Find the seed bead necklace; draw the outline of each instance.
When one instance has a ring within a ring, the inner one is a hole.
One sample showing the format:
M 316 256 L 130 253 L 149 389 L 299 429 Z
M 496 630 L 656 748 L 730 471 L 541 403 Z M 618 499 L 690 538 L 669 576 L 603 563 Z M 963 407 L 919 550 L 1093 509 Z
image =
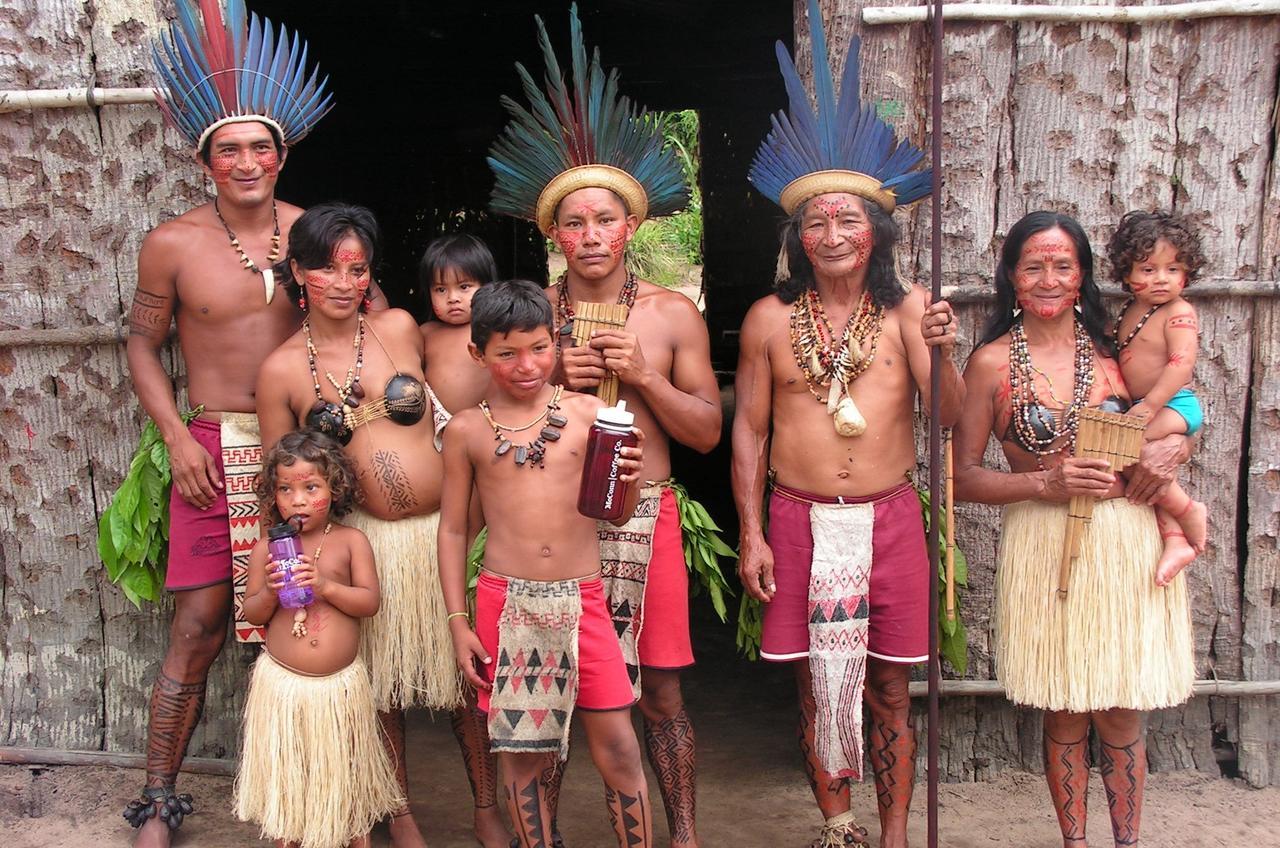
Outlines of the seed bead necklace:
M 340 402 L 354 408 L 364 396 L 364 391 L 360 383 L 360 376 L 362 371 L 365 334 L 365 322 L 363 316 L 357 313 L 357 328 L 353 340 L 354 360 L 348 371 L 344 382 L 339 383 L 330 371 L 325 370 L 325 376 L 337 392 Z M 323 402 L 317 367 L 318 352 L 312 340 L 309 315 L 304 321 L 302 326 L 307 351 L 309 367 L 317 400 Z
M 487 400 L 481 400 L 479 406 L 487 422 L 493 430 L 496 442 L 495 456 L 501 457 L 511 451 L 517 466 L 543 467 L 548 442 L 556 442 L 561 436 L 561 431 L 568 423 L 567 418 L 559 414 L 560 402 L 564 387 L 556 385 L 552 397 L 543 412 L 527 424 L 516 426 L 503 425 L 494 419 Z M 527 444 L 515 445 L 504 433 L 517 433 L 527 431 L 545 420 L 546 424 L 536 438 Z
M 1113 336 L 1117 341 L 1117 353 L 1128 347 L 1141 331 L 1148 321 L 1163 304 L 1158 304 L 1149 308 L 1139 320 L 1131 332 L 1121 341 L 1120 336 L 1120 330 L 1123 319 L 1128 310 L 1135 302 L 1135 298 L 1130 297 L 1122 308 L 1114 326 Z
M 1079 425 L 1079 412 L 1087 405 L 1094 378 L 1094 352 L 1092 339 L 1079 320 L 1074 322 L 1075 349 L 1072 398 L 1069 404 L 1052 423 L 1045 421 L 1043 416 L 1038 419 L 1051 434 L 1046 438 L 1039 438 L 1031 422 L 1031 416 L 1041 405 L 1035 389 L 1034 374 L 1040 371 L 1032 365 L 1022 317 L 1018 316 L 1010 329 L 1010 382 L 1013 425 L 1021 443 L 1036 455 L 1038 464 L 1042 469 L 1044 457 L 1059 453 L 1074 454 Z
M 557 281 L 557 322 L 560 328 L 557 338 L 557 350 L 559 351 L 563 339 L 572 335 L 575 312 L 568 292 L 567 271 L 561 274 Z M 616 302 L 629 308 L 633 307 L 638 289 L 638 281 L 635 275 L 631 270 L 627 270 L 626 277 Z
M 835 345 L 834 332 L 816 289 L 811 288 L 793 303 L 790 315 L 789 326 L 793 355 L 804 376 L 810 392 L 819 402 L 828 403 L 818 389 L 839 383 L 846 386 L 864 373 L 874 361 L 882 326 L 884 310 L 873 302 L 870 292 L 864 292 L 857 311 L 847 322 L 839 343 Z M 869 353 L 863 354 L 862 347 L 869 340 Z
M 246 253 L 242 247 L 238 239 L 221 214 L 216 196 L 213 203 L 215 214 L 222 225 L 230 241 L 231 245 L 238 255 L 241 262 L 248 271 L 265 277 L 270 270 L 264 273 Z M 267 262 L 272 265 L 280 259 L 280 247 L 281 237 L 278 219 L 278 209 L 273 201 L 273 234 L 271 238 L 271 249 L 267 257 Z
M 292 628 L 292 635 L 296 638 L 300 639 L 308 635 L 308 630 L 305 624 L 307 613 L 306 607 L 302 607 L 295 610 Z M 323 532 L 322 537 L 312 560 L 313 569 L 318 570 L 324 543 L 332 527 L 332 522 L 328 522 Z

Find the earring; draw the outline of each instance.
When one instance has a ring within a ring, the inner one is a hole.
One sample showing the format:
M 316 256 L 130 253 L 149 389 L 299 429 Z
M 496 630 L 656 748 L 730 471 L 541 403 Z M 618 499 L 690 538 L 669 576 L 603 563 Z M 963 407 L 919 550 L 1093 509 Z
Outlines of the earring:
M 365 295 L 362 300 L 362 308 L 364 312 L 368 312 L 371 308 L 372 300 L 368 295 Z
M 305 295 L 300 295 L 299 300 L 299 307 L 303 310 L 307 310 L 307 303 Z
M 1077 314 L 1082 314 L 1082 309 L 1080 301 L 1080 296 L 1081 295 L 1077 294 L 1074 301 L 1074 309 Z

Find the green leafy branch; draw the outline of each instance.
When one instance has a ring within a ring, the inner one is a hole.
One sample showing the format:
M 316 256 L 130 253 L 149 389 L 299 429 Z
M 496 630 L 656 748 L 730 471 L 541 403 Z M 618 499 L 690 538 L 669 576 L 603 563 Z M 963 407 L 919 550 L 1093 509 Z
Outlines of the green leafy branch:
M 945 568 L 947 527 L 945 510 L 940 510 L 938 543 L 939 551 L 937 582 L 938 603 L 939 653 L 962 678 L 967 673 L 967 634 L 961 613 L 961 588 L 967 588 L 967 561 L 960 548 L 956 547 L 954 564 L 956 591 L 956 606 L 954 619 L 948 619 L 945 608 L 946 586 L 946 572 Z M 926 534 L 929 530 L 930 518 L 930 497 L 927 491 L 918 489 Z
M 98 529 L 98 552 L 112 583 L 118 585 L 133 604 L 140 609 L 142 600 L 157 602 L 163 588 L 167 564 L 169 528 L 169 503 L 171 472 L 168 450 L 154 421 L 148 420 L 142 432 L 128 472 L 100 518 Z M 202 406 L 182 414 L 184 424 L 188 423 L 203 411 Z
M 715 612 L 722 622 L 727 622 L 728 612 L 725 597 L 734 594 L 719 565 L 719 557 L 736 559 L 738 554 L 718 536 L 722 531 L 701 504 L 689 497 L 687 490 L 682 485 L 672 483 L 671 488 L 675 496 L 681 526 L 684 557 L 690 572 L 696 579 L 691 588 L 691 597 L 697 597 L 705 591 L 709 596 Z

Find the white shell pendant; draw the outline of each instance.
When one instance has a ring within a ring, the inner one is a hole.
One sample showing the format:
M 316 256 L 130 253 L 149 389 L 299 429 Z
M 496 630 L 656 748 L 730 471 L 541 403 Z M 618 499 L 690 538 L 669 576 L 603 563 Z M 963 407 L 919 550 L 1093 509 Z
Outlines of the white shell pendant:
M 837 405 L 833 420 L 835 429 L 838 434 L 845 437 L 855 437 L 864 433 L 867 428 L 867 422 L 851 398 L 846 395 Z

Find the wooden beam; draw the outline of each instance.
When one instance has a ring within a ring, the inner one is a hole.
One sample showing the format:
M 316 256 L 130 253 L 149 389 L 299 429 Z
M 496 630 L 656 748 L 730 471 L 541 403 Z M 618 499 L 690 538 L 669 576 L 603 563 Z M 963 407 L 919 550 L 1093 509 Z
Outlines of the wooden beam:
M 1280 694 L 1280 680 L 1254 681 L 1237 681 L 1204 679 L 1194 682 L 1194 696 L 1260 697 Z M 944 680 L 941 684 L 941 695 L 955 697 L 971 696 L 1004 696 L 1003 686 L 996 680 Z M 927 684 L 923 681 L 912 681 L 910 685 L 910 697 L 924 697 L 927 693 Z
M 91 751 L 76 751 L 48 748 L 0 747 L 0 763 L 39 766 L 71 765 L 76 766 L 105 766 L 141 769 L 147 767 L 145 754 L 131 753 Z M 232 776 L 236 773 L 237 761 L 233 759 L 220 759 L 197 757 L 185 757 L 181 770 L 185 773 Z
M 158 91 L 152 88 L 77 88 L 73 89 L 17 90 L 0 91 L 0 113 L 35 109 L 93 107 L 105 105 L 154 104 Z
M 1133 23 L 1178 21 L 1195 18 L 1265 15 L 1280 15 L 1280 0 L 1204 0 L 1200 1 L 1156 6 L 1019 5 L 1000 3 L 959 3 L 944 5 L 943 20 L 1000 22 L 1017 21 Z M 863 23 L 875 25 L 922 23 L 929 19 L 930 8 L 923 6 L 863 7 Z
M 1184 289 L 1183 296 L 1192 299 L 1215 297 L 1246 297 L 1267 298 L 1280 297 L 1280 280 L 1205 279 L 1196 282 Z M 980 283 L 971 283 L 944 285 L 942 290 L 943 298 L 952 303 L 988 302 L 994 299 L 994 282 L 987 281 Z M 1099 285 L 1104 297 L 1115 299 L 1127 298 L 1128 294 L 1115 284 Z

